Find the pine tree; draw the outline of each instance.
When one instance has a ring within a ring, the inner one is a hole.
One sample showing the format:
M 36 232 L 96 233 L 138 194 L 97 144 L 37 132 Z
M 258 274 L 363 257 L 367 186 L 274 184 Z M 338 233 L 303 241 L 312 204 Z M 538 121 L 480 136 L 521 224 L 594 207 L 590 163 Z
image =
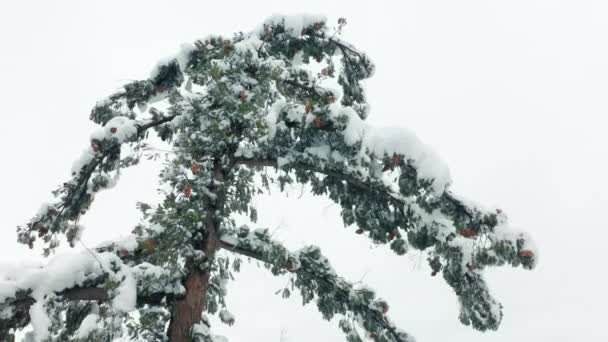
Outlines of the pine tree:
M 54 201 L 44 205 L 31 221 L 18 228 L 18 241 L 31 247 L 42 242 L 45 257 L 52 254 L 64 236 L 72 247 L 83 232 L 78 219 L 89 210 L 96 193 L 116 185 L 121 169 L 137 165 L 143 156 L 156 157 L 150 143 L 161 140 L 172 146 L 159 178 L 164 197 L 160 204 L 137 203 L 143 218 L 127 239 L 99 246 L 85 257 L 57 255 L 43 268 L 27 272 L 0 285 L 0 336 L 3 341 L 14 339 L 15 332 L 31 323 L 35 330 L 25 338 L 30 341 L 109 341 L 119 336 L 128 336 L 134 341 L 225 341 L 210 332 L 208 315 L 216 315 L 228 325 L 235 319 L 226 306 L 226 284 L 239 269 L 241 258 L 259 259 L 274 275 L 292 274 L 291 286 L 281 293 L 287 298 L 295 289 L 306 303 L 314 301 L 325 320 L 337 317 L 347 341 L 408 342 L 415 339 L 395 326 L 387 316 L 388 304 L 368 287 L 356 285 L 337 275 L 318 247 L 308 246 L 292 252 L 273 239 L 266 228 L 255 228 L 257 213 L 251 198 L 276 186 L 282 191 L 291 183 L 305 184 L 314 195 L 325 195 L 340 206 L 344 226 L 380 245 L 388 245 L 398 256 L 413 250 L 424 251 L 434 276 L 441 275 L 460 300 L 460 322 L 481 331 L 497 329 L 502 319 L 502 306 L 491 296 L 481 273 L 488 266 L 512 265 L 532 269 L 538 256 L 528 235 L 510 228 L 502 210 L 485 210 L 451 193 L 449 170 L 436 155 L 407 130 L 379 130 L 365 122 L 369 109 L 361 82 L 374 74 L 374 65 L 367 55 L 339 37 L 346 21 L 340 18 L 336 27 L 329 27 L 324 18 L 313 16 L 283 17 L 275 16 L 250 33 L 237 33 L 233 37 L 211 36 L 183 46 L 176 56 L 158 64 L 149 79 L 127 83 L 121 90 L 96 104 L 89 118 L 102 127 L 92 134 L 90 144 L 73 166 L 71 178 L 53 192 Z M 237 224 L 233 214 L 246 214 L 250 219 L 250 225 Z

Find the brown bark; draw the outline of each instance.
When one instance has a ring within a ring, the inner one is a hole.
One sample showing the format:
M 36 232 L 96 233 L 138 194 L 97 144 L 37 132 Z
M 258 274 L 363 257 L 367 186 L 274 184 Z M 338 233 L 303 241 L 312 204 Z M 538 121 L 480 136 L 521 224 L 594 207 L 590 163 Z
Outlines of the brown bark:
M 26 327 L 30 322 L 29 309 L 37 301 L 30 296 L 30 291 L 19 291 L 14 298 L 10 298 L 1 303 L 12 306 L 13 310 L 13 314 L 9 317 L 4 318 L 0 317 L 0 341 L 4 342 L 3 337 L 8 335 L 8 332 L 11 328 L 16 330 Z M 99 287 L 87 287 L 83 288 L 75 287 L 74 288 L 66 289 L 56 294 L 61 301 L 91 301 L 104 302 L 109 300 L 109 295 L 106 289 Z M 159 305 L 165 297 L 169 297 L 164 293 L 161 292 L 144 295 L 138 294 L 137 301 L 140 305 L 146 304 L 153 305 Z M 99 284 L 102 284 L 104 278 L 99 278 Z
M 175 302 L 173 316 L 169 328 L 168 336 L 170 342 L 184 342 L 190 339 L 192 326 L 201 320 L 202 311 L 206 304 L 206 295 L 208 288 L 210 275 L 208 271 L 202 271 L 195 268 L 189 274 L 184 285 L 186 289 L 186 296 Z
M 190 270 L 184 285 L 186 290 L 185 296 L 174 303 L 173 314 L 168 329 L 169 342 L 189 342 L 193 325 L 201 321 L 202 313 L 205 309 L 207 304 L 206 297 L 209 288 L 210 272 L 208 269 L 204 270 L 200 270 L 197 265 L 189 268 L 187 264 L 185 268 Z M 215 203 L 207 202 L 205 206 L 207 215 L 205 221 L 206 235 L 201 247 L 209 261 L 213 258 L 215 253 L 219 248 L 219 242 L 217 234 L 218 221 L 214 214 L 219 205 L 223 205 L 223 199 L 218 196 Z M 214 169 L 214 177 L 216 181 L 221 182 L 224 180 L 224 171 L 218 161 Z M 209 188 L 210 193 L 217 193 L 217 185 L 213 183 Z
M 168 329 L 169 342 L 183 342 L 190 341 L 191 332 L 193 325 L 201 322 L 202 312 L 206 308 L 207 300 L 206 295 L 209 288 L 210 270 L 203 271 L 194 266 L 187 277 L 184 285 L 186 289 L 186 293 L 184 297 L 176 301 L 174 305 L 174 313 Z M 213 224 L 213 229 L 209 230 L 210 234 L 206 240 L 203 249 L 207 255 L 212 257 L 220 246 L 216 235 L 215 224 Z

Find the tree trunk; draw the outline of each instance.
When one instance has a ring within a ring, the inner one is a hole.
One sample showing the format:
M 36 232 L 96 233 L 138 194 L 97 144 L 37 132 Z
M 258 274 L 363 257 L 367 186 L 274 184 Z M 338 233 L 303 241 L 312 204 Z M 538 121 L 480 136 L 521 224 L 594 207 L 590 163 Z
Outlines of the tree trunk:
M 169 341 L 174 342 L 186 342 L 190 340 L 192 326 L 201 321 L 202 312 L 206 305 L 206 295 L 208 288 L 210 275 L 208 270 L 204 272 L 196 268 L 190 272 L 185 282 L 186 292 L 185 297 L 175 302 L 174 307 L 174 312 L 168 330 Z
M 169 342 L 189 342 L 193 325 L 201 322 L 202 313 L 206 307 L 206 296 L 209 288 L 210 272 L 209 270 L 202 271 L 196 266 L 191 269 L 184 285 L 186 289 L 186 293 L 184 297 L 175 302 L 173 315 L 168 330 Z M 203 249 L 208 257 L 211 259 L 219 247 L 219 242 L 216 233 L 215 224 L 210 224 L 213 229 L 209 229 L 209 234 L 205 242 Z
M 187 261 L 186 268 L 190 270 L 185 282 L 186 293 L 184 297 L 175 301 L 171 320 L 169 325 L 167 334 L 170 342 L 187 342 L 191 341 L 191 334 L 193 325 L 201 321 L 202 313 L 206 307 L 207 298 L 206 298 L 209 287 L 210 273 L 209 269 L 205 270 L 201 270 L 196 266 L 191 267 Z M 223 204 L 223 198 L 218 197 L 215 203 L 206 203 L 205 207 L 207 213 L 205 223 L 206 233 L 202 246 L 196 246 L 202 250 L 210 261 L 214 258 L 215 253 L 220 247 L 219 240 L 217 235 L 218 219 L 214 214 L 217 208 Z M 214 170 L 214 178 L 219 182 L 224 181 L 224 171 L 221 167 L 221 163 L 216 163 Z M 213 184 L 208 188 L 211 193 L 217 193 L 217 184 Z

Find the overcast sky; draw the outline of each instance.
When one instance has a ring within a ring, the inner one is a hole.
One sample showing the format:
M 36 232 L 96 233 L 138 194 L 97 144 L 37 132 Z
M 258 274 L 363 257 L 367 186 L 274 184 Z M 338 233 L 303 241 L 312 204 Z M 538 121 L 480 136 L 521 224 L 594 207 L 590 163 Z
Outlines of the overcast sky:
M 384 246 L 374 246 L 342 225 L 338 207 L 325 198 L 299 197 L 300 188 L 294 188 L 288 197 L 278 194 L 258 199 L 261 226 L 277 229 L 274 235 L 293 248 L 318 243 L 342 276 L 367 283 L 392 305 L 389 313 L 395 322 L 422 342 L 457 341 L 486 342 L 607 341 L 606 320 L 608 277 L 605 249 L 608 231 L 605 217 L 608 205 L 608 139 L 606 132 L 608 105 L 608 0 L 532 0 L 486 1 L 482 0 L 316 1 L 28 1 L 5 1 L 0 12 L 0 98 L 2 105 L 0 141 L 0 260 L 4 263 L 38 258 L 40 253 L 16 244 L 15 226 L 26 222 L 59 183 L 68 179 L 72 162 L 86 146 L 93 126 L 87 119 L 93 104 L 130 80 L 145 78 L 158 59 L 174 53 L 181 44 L 209 34 L 248 31 L 274 13 L 293 14 L 305 12 L 326 14 L 333 23 L 340 15 L 349 19 L 344 37 L 369 54 L 378 67 L 375 77 L 366 83 L 372 110 L 369 121 L 380 126 L 397 125 L 411 128 L 446 160 L 452 171 L 455 191 L 486 206 L 503 208 L 513 224 L 532 233 L 540 250 L 540 263 L 533 272 L 507 268 L 489 270 L 486 275 L 493 294 L 503 303 L 505 316 L 499 331 L 483 334 L 458 323 L 456 297 L 440 277 L 431 277 L 423 256 L 414 253 L 398 258 Z M 324 322 L 313 304 L 303 308 L 297 296 L 284 301 L 273 293 L 287 282 L 253 266 L 246 267 L 229 289 L 229 304 L 238 321 L 233 327 L 213 326 L 233 342 L 278 342 L 284 330 L 285 342 L 344 341 L 336 322 Z M 83 240 L 88 246 L 129 233 L 139 218 L 134 201 L 155 198 L 157 166 L 149 163 L 125 172 L 117 188 L 101 194 L 83 221 L 87 228 Z

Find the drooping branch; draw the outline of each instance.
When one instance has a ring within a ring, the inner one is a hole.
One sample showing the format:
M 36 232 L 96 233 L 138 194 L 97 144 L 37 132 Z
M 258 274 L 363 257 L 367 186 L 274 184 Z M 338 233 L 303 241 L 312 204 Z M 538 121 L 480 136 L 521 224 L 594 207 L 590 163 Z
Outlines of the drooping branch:
M 0 315 L 0 336 L 8 336 L 10 329 L 18 330 L 27 326 L 30 322 L 30 309 L 37 301 L 34 296 L 32 288 L 22 288 L 15 291 L 14 295 L 4 298 L 0 303 L 0 311 L 8 314 Z M 72 285 L 68 287 L 47 295 L 54 295 L 60 302 L 70 302 L 87 301 L 101 303 L 112 301 L 112 289 L 106 288 L 107 282 L 111 279 L 109 274 L 101 271 L 88 274 L 86 281 L 81 285 Z M 135 249 L 129 250 L 122 247 L 123 243 L 117 242 L 95 248 L 92 252 L 100 255 L 115 256 L 116 260 L 120 260 L 126 263 L 137 263 L 135 267 L 144 263 L 144 258 L 149 252 L 146 247 L 146 243 L 139 244 Z M 171 301 L 180 297 L 176 294 L 160 291 L 160 287 L 153 290 L 142 289 L 136 292 L 136 300 L 137 306 L 149 305 L 158 306 L 165 300 Z M 76 258 L 90 258 L 90 265 L 98 266 L 97 256 L 91 256 L 86 253 Z M 82 270 L 74 269 L 73 274 L 85 273 L 89 264 L 85 263 Z M 33 282 L 26 279 L 21 283 L 28 284 Z M 56 276 L 55 274 L 48 274 L 44 278 Z M 33 278 L 38 278 L 41 276 L 34 273 Z M 59 274 L 57 283 L 62 280 Z M 14 285 L 19 286 L 19 282 Z
M 446 282 L 454 289 L 461 305 L 460 320 L 467 325 L 471 325 L 481 331 L 497 329 L 502 318 L 501 306 L 490 294 L 483 278 L 479 272 L 488 265 L 500 265 L 508 263 L 514 266 L 522 265 L 529 269 L 535 264 L 534 255 L 525 245 L 529 243 L 528 236 L 515 230 L 511 230 L 497 214 L 486 214 L 466 205 L 449 193 L 443 193 L 434 206 L 429 208 L 400 194 L 396 194 L 381 182 L 373 179 L 363 179 L 359 176 L 327 165 L 314 166 L 305 162 L 286 160 L 281 165 L 281 169 L 298 171 L 305 170 L 335 178 L 325 190 L 334 201 L 346 201 L 346 206 L 350 205 L 350 198 L 354 196 L 366 196 L 364 201 L 368 202 L 380 197 L 393 204 L 396 210 L 403 211 L 405 219 L 413 222 L 399 223 L 401 228 L 406 231 L 409 245 L 422 250 L 432 247 L 428 260 L 434 275 L 441 271 Z M 392 241 L 391 246 L 399 255 L 400 250 L 393 248 L 395 243 L 399 243 L 398 247 L 407 242 L 397 237 L 398 233 L 386 233 L 387 228 L 380 226 L 367 227 L 370 237 L 384 243 Z M 278 167 L 277 161 L 270 159 L 257 159 L 251 160 L 241 159 L 241 164 L 256 167 L 267 166 Z M 455 229 L 456 222 L 465 215 L 469 216 L 467 225 L 459 231 Z M 318 188 L 324 186 L 322 182 L 316 181 L 311 185 Z M 345 184 L 365 194 L 359 194 L 340 184 Z M 331 191 L 342 191 L 337 195 Z M 476 227 L 477 232 L 468 227 Z M 363 229 L 359 228 L 357 232 L 362 233 Z M 388 212 L 384 217 L 388 216 L 393 212 Z M 480 235 L 486 238 L 480 241 Z
M 262 158 L 256 159 L 240 158 L 237 163 L 251 167 L 273 167 L 287 170 L 308 171 L 325 175 L 373 197 L 379 196 L 391 204 L 398 210 L 410 215 L 404 218 L 409 219 L 400 226 L 407 232 L 415 231 L 419 236 L 408 237 L 419 250 L 435 245 L 436 250 L 445 253 L 446 262 L 453 257 L 452 263 L 458 260 L 470 270 L 475 269 L 479 270 L 488 265 L 501 265 L 508 263 L 530 269 L 535 265 L 534 253 L 529 250 L 532 243 L 527 235 L 519 231 L 511 229 L 506 223 L 506 216 L 499 210 L 495 213 L 484 211 L 466 204 L 447 190 L 432 202 L 433 207 L 428 208 L 412 199 L 393 191 L 378 179 L 365 178 L 347 171 L 343 168 L 332 167 L 331 163 L 314 165 L 305 161 L 284 159 L 280 166 L 276 159 Z M 462 262 L 463 257 L 472 258 L 474 256 L 448 251 L 459 245 L 468 244 L 483 236 L 489 244 L 484 248 L 482 243 L 470 250 L 478 250 L 472 261 Z M 406 177 L 413 167 L 401 161 L 402 176 Z M 392 241 L 398 234 L 391 227 L 390 233 L 381 233 L 388 239 L 380 242 Z M 441 263 L 433 262 L 431 266 L 436 274 L 441 268 Z M 345 190 L 348 198 L 350 190 Z M 460 239 L 464 242 L 453 242 Z M 420 227 L 425 228 L 421 233 Z M 442 226 L 446 228 L 435 229 Z
M 30 322 L 30 307 L 37 301 L 29 295 L 31 291 L 23 290 L 17 292 L 14 298 L 5 300 L 3 303 L 0 303 L 0 307 L 8 308 L 13 313 L 7 317 L 0 317 L 0 336 L 7 336 L 8 332 L 11 328 L 17 330 L 26 327 Z M 88 287 L 84 288 L 78 287 L 68 289 L 56 294 L 61 300 L 70 301 L 87 301 L 104 302 L 108 301 L 109 297 L 107 290 L 99 287 Z
M 241 227 L 236 236 L 223 236 L 220 240 L 220 245 L 224 250 L 246 256 L 263 262 L 269 265 L 275 274 L 289 272 L 295 275 L 296 279 L 293 285 L 299 289 L 306 304 L 316 297 L 318 309 L 328 321 L 336 314 L 351 315 L 354 320 L 358 321 L 374 341 L 409 342 L 413 341 L 412 337 L 395 326 L 387 317 L 388 305 L 385 301 L 376 298 L 373 291 L 364 287 L 356 288 L 349 282 L 338 276 L 317 247 L 312 246 L 304 248 L 296 252 L 290 252 L 278 242 L 271 240 L 267 230 L 258 230 L 251 232 L 245 227 Z M 349 320 L 343 319 L 339 325 L 346 334 L 358 334 Z
M 396 194 L 389 189 L 371 180 L 365 181 L 354 175 L 349 174 L 341 170 L 334 170 L 327 168 L 319 167 L 311 164 L 300 162 L 287 162 L 280 167 L 282 167 L 305 170 L 311 171 L 327 175 L 336 177 L 343 180 L 352 186 L 365 191 L 372 191 L 380 193 L 394 203 L 402 207 L 407 204 L 400 194 Z M 251 167 L 279 167 L 276 159 L 254 159 L 240 158 L 236 160 L 239 164 Z M 469 208 L 452 194 L 450 191 L 445 191 L 440 199 L 450 203 L 462 210 L 462 214 L 473 218 L 473 215 L 470 208 Z
M 89 149 L 85 151 L 86 157 L 82 157 L 86 161 L 78 170 L 74 170 L 74 175 L 71 180 L 65 183 L 53 192 L 57 196 L 61 196 L 57 203 L 48 205 L 34 218 L 25 226 L 18 227 L 18 233 L 19 241 L 32 246 L 37 237 L 51 243 L 50 247 L 44 249 L 47 256 L 56 246 L 54 241 L 57 234 L 67 232 L 70 241 L 76 234 L 77 224 L 68 222 L 76 222 L 80 216 L 87 210 L 93 199 L 93 194 L 107 186 L 107 180 L 102 181 L 98 184 L 91 184 L 93 175 L 97 171 L 111 171 L 119 167 L 120 149 L 123 144 L 136 141 L 142 138 L 149 129 L 160 126 L 174 119 L 178 115 L 169 115 L 150 120 L 134 122 L 135 133 L 122 140 L 110 138 L 101 140 L 93 140 Z
M 406 197 L 395 193 L 378 181 L 370 179 L 365 180 L 356 175 L 325 165 L 316 166 L 300 161 L 286 161 L 280 166 L 284 169 L 305 170 L 326 175 L 366 193 L 371 198 L 381 196 L 395 205 L 396 210 L 412 211 L 413 226 L 400 227 L 408 232 L 409 244 L 421 250 L 434 246 L 428 260 L 435 276 L 441 270 L 445 280 L 454 290 L 461 306 L 460 320 L 466 325 L 470 325 L 479 330 L 497 329 L 502 318 L 501 305 L 491 296 L 483 278 L 479 272 L 487 265 L 500 265 L 508 262 L 515 266 L 522 265 L 529 268 L 534 264 L 534 254 L 525 248 L 528 241 L 527 236 L 510 229 L 493 214 L 487 215 L 467 206 L 448 192 L 443 193 L 438 201 L 442 214 L 433 209 L 426 209 L 414 202 L 408 202 Z M 459 232 L 450 227 L 455 221 L 464 215 L 468 215 L 470 226 L 484 227 L 479 229 L 487 238 L 486 242 L 474 242 L 480 237 L 470 228 L 466 227 Z M 279 167 L 274 159 L 240 159 L 241 164 L 256 167 Z M 370 237 L 377 233 L 371 227 Z M 352 196 L 347 189 L 344 196 Z M 443 229 L 436 229 L 441 225 L 445 225 Z M 394 237 L 389 232 L 389 240 Z M 453 210 L 462 210 L 455 214 Z
M 25 328 L 30 322 L 30 308 L 37 302 L 31 295 L 31 290 L 21 290 L 16 293 L 14 298 L 7 299 L 0 304 L 0 308 L 4 310 L 8 310 L 11 314 L 7 316 L 0 316 L 0 336 L 8 336 L 10 329 L 18 330 Z M 60 301 L 80 301 L 107 302 L 111 299 L 108 290 L 102 287 L 105 280 L 104 278 L 100 278 L 99 282 L 86 287 L 75 287 L 64 290 L 55 294 Z M 165 297 L 173 298 L 173 294 L 158 293 L 148 294 L 138 293 L 137 300 L 138 305 L 160 305 Z

